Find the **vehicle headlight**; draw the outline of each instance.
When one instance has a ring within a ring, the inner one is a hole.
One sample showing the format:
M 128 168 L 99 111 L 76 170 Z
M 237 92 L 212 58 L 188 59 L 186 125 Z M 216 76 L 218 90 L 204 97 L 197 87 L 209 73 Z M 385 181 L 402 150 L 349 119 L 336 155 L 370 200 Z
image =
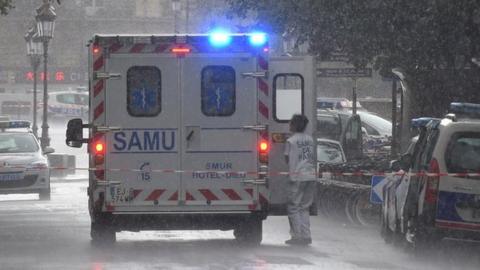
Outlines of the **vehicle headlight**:
M 32 163 L 27 166 L 27 171 L 30 170 L 44 170 L 48 169 L 48 164 L 44 161 L 37 161 Z

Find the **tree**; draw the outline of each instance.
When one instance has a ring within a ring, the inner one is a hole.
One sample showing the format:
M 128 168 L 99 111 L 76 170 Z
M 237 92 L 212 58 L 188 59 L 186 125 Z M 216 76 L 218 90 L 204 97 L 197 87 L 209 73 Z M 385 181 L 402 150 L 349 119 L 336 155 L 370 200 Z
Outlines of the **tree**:
M 7 15 L 9 10 L 15 7 L 13 5 L 12 3 L 12 0 L 0 0 L 0 15 Z
M 448 103 L 454 100 L 464 100 L 480 102 L 480 97 L 477 93 L 480 83 L 479 69 L 471 61 L 472 57 L 478 57 L 480 52 L 480 1 L 474 0 L 379 0 L 363 1 L 341 0 L 227 0 L 230 14 L 242 17 L 254 17 L 256 22 L 255 27 L 261 27 L 267 31 L 282 34 L 286 33 L 296 37 L 298 42 L 308 42 L 311 53 L 318 55 L 321 59 L 335 51 L 346 53 L 352 64 L 357 67 L 362 67 L 370 63 L 384 75 L 389 75 L 393 67 L 401 68 L 406 71 L 408 83 L 411 87 L 411 116 L 427 115 L 442 116 Z

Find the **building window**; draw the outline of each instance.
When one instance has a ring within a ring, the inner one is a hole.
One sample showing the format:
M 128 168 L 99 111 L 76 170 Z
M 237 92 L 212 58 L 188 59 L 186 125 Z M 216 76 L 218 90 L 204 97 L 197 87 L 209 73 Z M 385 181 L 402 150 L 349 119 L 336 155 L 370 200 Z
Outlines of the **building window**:
M 159 68 L 152 66 L 135 66 L 128 69 L 127 74 L 127 110 L 130 115 L 136 117 L 150 117 L 157 116 L 161 111 L 161 74 Z
M 229 66 L 207 66 L 202 70 L 201 77 L 201 108 L 204 115 L 209 116 L 231 116 L 235 111 L 236 100 L 235 85 L 235 72 L 233 68 Z

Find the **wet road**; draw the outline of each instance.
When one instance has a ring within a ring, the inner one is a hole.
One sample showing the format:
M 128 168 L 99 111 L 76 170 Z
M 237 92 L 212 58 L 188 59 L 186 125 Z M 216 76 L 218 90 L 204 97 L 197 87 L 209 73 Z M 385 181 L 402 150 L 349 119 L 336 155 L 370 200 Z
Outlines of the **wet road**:
M 320 217 L 312 217 L 312 229 L 314 244 L 310 247 L 289 247 L 283 243 L 288 237 L 288 224 L 285 217 L 270 217 L 264 223 L 264 239 L 261 246 L 255 247 L 240 246 L 235 242 L 232 231 L 149 231 L 137 233 L 125 232 L 117 233 L 117 242 L 114 246 L 106 248 L 96 248 L 91 246 L 89 236 L 89 221 L 86 192 L 87 184 L 86 178 L 79 177 L 68 179 L 52 179 L 52 201 L 39 201 L 37 195 L 0 195 L 0 269 L 194 269 L 478 269 L 480 265 L 478 256 L 480 249 L 477 243 L 467 243 L 445 242 L 434 248 L 425 258 L 417 258 L 396 247 L 385 245 L 375 228 L 354 227 Z

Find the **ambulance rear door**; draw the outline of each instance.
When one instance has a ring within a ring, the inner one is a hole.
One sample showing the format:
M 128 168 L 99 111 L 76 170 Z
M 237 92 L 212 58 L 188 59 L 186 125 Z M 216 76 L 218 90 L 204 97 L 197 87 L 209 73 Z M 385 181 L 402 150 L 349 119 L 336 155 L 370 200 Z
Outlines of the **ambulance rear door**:
M 305 132 L 313 136 L 316 126 L 316 109 L 315 105 L 316 97 L 315 74 L 314 58 L 310 56 L 295 56 L 291 57 L 271 57 L 269 63 L 269 81 L 272 91 L 272 117 L 269 123 L 269 132 L 271 136 L 271 150 L 269 156 L 269 165 L 270 175 L 269 179 L 270 199 L 270 215 L 286 215 L 287 189 L 288 176 L 283 173 L 288 172 L 289 168 L 284 159 L 284 149 L 286 139 L 290 136 L 289 127 L 289 121 L 293 114 L 303 114 L 310 120 Z M 316 150 L 314 154 L 316 157 Z
M 179 62 L 175 55 L 155 53 L 150 54 L 130 53 L 111 53 L 106 62 L 106 70 L 111 74 L 119 74 L 119 79 L 110 79 L 106 81 L 106 94 L 105 102 L 106 125 L 111 128 L 119 128 L 106 133 L 106 167 L 105 178 L 109 183 L 106 199 L 106 204 L 116 211 L 149 211 L 173 211 L 182 209 L 178 205 L 181 174 L 177 172 L 180 167 L 180 132 L 178 126 L 181 121 L 180 100 L 180 92 L 178 88 Z
M 246 128 L 257 124 L 256 100 L 257 92 L 256 79 L 241 75 L 256 71 L 256 59 L 250 52 L 238 53 L 197 53 L 187 54 L 182 60 L 180 79 L 180 83 L 182 91 L 182 122 L 183 136 L 180 140 L 183 148 L 182 157 L 182 168 L 185 172 L 182 177 L 182 197 L 190 210 L 195 211 L 244 211 L 255 210 L 254 201 L 258 201 L 258 189 L 255 185 L 249 184 L 256 176 L 257 166 L 257 147 L 258 131 Z

